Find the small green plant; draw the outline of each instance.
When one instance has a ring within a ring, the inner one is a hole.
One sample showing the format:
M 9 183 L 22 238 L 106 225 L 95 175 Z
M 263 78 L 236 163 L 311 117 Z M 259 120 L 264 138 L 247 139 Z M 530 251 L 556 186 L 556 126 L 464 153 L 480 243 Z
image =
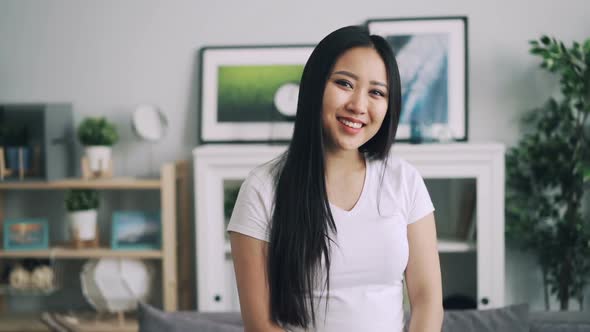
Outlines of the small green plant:
M 83 120 L 78 129 L 78 137 L 81 143 L 86 146 L 113 146 L 119 139 L 116 126 L 110 122 L 104 117 L 90 117 Z
M 65 200 L 66 208 L 69 212 L 88 210 L 95 209 L 99 207 L 99 198 L 98 191 L 94 190 L 82 189 L 73 189 L 67 191 Z

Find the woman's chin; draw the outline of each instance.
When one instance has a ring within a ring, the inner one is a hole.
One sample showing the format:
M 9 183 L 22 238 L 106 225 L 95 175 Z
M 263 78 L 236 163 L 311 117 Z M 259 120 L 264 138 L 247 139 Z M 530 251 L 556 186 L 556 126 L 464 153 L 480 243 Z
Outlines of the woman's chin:
M 358 149 L 362 146 L 362 142 L 350 141 L 346 141 L 342 140 L 344 141 L 340 141 L 335 144 L 331 145 L 331 151 L 337 152 L 358 151 Z

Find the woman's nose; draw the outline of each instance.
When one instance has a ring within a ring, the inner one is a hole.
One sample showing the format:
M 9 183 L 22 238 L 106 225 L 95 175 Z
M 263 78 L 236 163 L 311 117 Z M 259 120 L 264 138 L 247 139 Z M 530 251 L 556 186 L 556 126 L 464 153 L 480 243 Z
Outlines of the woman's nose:
M 347 109 L 353 112 L 358 114 L 362 114 L 366 113 L 368 105 L 368 100 L 367 96 L 363 93 L 357 90 L 350 97 L 350 99 L 347 106 Z

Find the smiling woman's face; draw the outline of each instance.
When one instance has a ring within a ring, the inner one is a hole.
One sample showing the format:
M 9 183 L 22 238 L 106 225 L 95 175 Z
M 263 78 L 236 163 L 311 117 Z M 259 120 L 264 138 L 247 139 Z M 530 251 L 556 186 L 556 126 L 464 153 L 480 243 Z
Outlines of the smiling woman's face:
M 337 60 L 326 83 L 323 99 L 322 116 L 324 138 L 328 151 L 333 152 L 344 150 L 356 150 L 374 136 L 379 129 L 387 112 L 388 100 L 387 72 L 384 62 L 375 49 L 367 47 L 356 47 L 345 52 Z

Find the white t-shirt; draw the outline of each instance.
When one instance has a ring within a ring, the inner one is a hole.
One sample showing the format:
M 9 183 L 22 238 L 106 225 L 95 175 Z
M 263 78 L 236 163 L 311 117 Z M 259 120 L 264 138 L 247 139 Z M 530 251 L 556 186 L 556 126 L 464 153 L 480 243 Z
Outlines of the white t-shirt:
M 384 162 L 379 160 L 367 161 L 365 180 L 360 197 L 352 210 L 346 211 L 331 204 L 331 209 L 337 229 L 337 234 L 331 237 L 337 242 L 331 248 L 330 292 L 326 310 L 326 291 L 321 289 L 314 290 L 317 328 L 308 330 L 322 332 L 403 331 L 403 274 L 407 266 L 408 256 L 407 225 L 420 219 L 435 210 L 423 180 L 417 170 L 407 162 L 391 154 L 386 171 L 380 186 Z M 227 231 L 233 231 L 269 242 L 269 226 L 274 198 L 273 181 L 270 164 L 265 164 L 252 171 L 242 184 Z M 303 331 L 297 328 L 286 327 L 291 331 Z

